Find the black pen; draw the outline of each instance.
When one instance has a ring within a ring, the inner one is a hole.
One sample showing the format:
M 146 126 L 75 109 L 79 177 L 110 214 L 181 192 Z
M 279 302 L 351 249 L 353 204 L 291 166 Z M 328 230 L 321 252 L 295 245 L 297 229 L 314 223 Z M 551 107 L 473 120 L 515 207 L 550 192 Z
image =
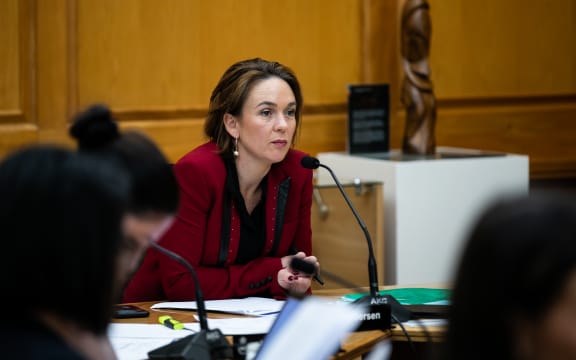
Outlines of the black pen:
M 320 277 L 318 269 L 316 269 L 313 275 L 313 279 L 319 284 L 322 286 L 324 286 L 324 282 L 322 278 Z M 294 255 L 299 252 L 298 250 L 292 247 L 291 250 L 292 255 Z

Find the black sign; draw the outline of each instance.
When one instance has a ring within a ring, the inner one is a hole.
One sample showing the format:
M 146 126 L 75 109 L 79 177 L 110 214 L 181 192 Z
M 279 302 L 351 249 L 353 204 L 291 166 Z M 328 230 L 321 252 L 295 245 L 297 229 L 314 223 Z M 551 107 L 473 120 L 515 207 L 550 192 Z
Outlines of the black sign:
M 368 84 L 366 85 L 350 85 L 348 88 L 348 120 L 347 124 L 348 130 L 347 149 L 350 154 L 385 152 L 389 151 L 389 84 Z

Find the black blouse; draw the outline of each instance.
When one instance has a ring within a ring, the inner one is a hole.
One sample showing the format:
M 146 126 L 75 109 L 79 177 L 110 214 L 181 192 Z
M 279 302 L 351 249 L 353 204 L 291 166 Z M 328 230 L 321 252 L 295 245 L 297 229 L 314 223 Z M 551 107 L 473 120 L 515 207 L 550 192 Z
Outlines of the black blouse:
M 235 264 L 244 264 L 261 256 L 264 248 L 266 232 L 265 215 L 265 205 L 267 177 L 264 177 L 259 186 L 261 190 L 261 197 L 259 202 L 253 210 L 251 214 L 249 214 L 239 188 L 238 176 L 234 160 L 226 160 L 227 169 L 226 190 L 228 193 L 228 198 L 233 200 L 237 208 L 240 218 L 240 243 Z

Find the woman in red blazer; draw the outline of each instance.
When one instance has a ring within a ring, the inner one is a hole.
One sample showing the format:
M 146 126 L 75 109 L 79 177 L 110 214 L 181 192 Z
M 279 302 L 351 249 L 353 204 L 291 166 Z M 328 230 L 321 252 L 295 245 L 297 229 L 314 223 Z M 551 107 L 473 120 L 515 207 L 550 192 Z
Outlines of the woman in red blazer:
M 290 268 L 290 259 L 296 256 L 319 265 L 316 258 L 312 256 L 310 212 L 312 200 L 312 172 L 299 164 L 305 154 L 292 148 L 295 134 L 300 125 L 302 102 L 300 86 L 293 72 L 281 64 L 260 59 L 253 59 L 235 63 L 225 73 L 211 95 L 209 111 L 204 128 L 209 141 L 183 156 L 173 167 L 180 186 L 180 208 L 172 227 L 159 239 L 159 244 L 179 254 L 193 265 L 198 275 L 206 299 L 240 298 L 250 296 L 285 297 L 288 292 L 306 293 L 310 291 L 311 278 Z M 174 301 L 195 299 L 195 283 L 187 270 L 178 263 L 153 249 L 149 249 L 142 264 L 125 290 L 125 302 L 167 299 Z

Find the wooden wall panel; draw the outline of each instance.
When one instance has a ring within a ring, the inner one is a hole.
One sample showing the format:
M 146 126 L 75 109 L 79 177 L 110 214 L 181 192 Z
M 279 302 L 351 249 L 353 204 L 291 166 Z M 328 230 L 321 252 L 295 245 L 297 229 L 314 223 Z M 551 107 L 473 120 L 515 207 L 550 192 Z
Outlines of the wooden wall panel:
M 190 150 L 206 141 L 203 136 L 203 119 L 170 119 L 161 118 L 157 119 L 152 119 L 120 122 L 123 129 L 129 129 L 138 131 L 142 131 L 154 137 L 157 143 L 162 145 L 162 149 L 171 162 L 175 162 L 184 154 Z
M 532 96 L 576 94 L 576 9 L 576 2 L 569 0 L 544 1 L 538 0 L 489 0 L 479 1 L 447 0 L 437 1 L 431 0 L 432 31 L 431 62 L 438 98 L 457 98 L 511 96 Z
M 35 12 L 32 17 L 36 25 L 35 64 L 36 73 L 35 84 L 37 91 L 37 108 L 39 132 L 39 141 L 46 142 L 71 142 L 67 134 L 67 126 L 70 118 L 76 111 L 75 100 L 75 93 L 71 83 L 74 75 L 73 57 L 72 47 L 74 43 L 75 33 L 74 20 L 72 16 L 75 1 L 69 0 L 42 0 L 35 2 Z
M 78 94 L 81 107 L 99 98 L 121 111 L 139 109 L 169 110 L 180 109 L 205 109 L 212 89 L 225 69 L 235 61 L 256 56 L 280 61 L 294 69 L 301 80 L 309 104 L 344 102 L 346 90 L 345 86 L 351 81 L 360 80 L 359 60 L 361 53 L 358 34 L 360 15 L 358 1 L 339 2 L 336 7 L 331 0 L 313 1 L 301 0 L 270 5 L 268 1 L 250 0 L 239 2 L 234 0 L 202 1 L 170 1 L 161 6 L 155 1 L 124 1 L 105 0 L 96 2 L 84 1 L 78 3 Z M 330 15 L 326 16 L 326 9 L 330 9 Z
M 35 75 L 33 55 L 34 39 L 33 2 L 26 0 L 8 0 L 0 2 L 0 23 L 2 27 L 0 33 L 0 155 L 12 149 L 37 140 L 37 127 L 35 123 L 35 92 L 34 85 Z
M 37 142 L 37 127 L 30 124 L 0 124 L 0 160 L 2 159 L 3 155 L 26 144 Z
M 303 117 L 302 127 L 297 139 L 296 147 L 314 156 L 321 152 L 342 151 L 346 146 L 346 115 L 342 113 L 338 114 L 307 115 Z
M 0 72 L 0 117 L 6 117 L 15 114 L 20 110 L 20 80 L 19 72 L 20 48 L 19 27 L 20 23 L 18 7 L 18 0 L 0 1 L 0 21 L 3 31 L 0 31 L 0 69 L 4 69 Z

